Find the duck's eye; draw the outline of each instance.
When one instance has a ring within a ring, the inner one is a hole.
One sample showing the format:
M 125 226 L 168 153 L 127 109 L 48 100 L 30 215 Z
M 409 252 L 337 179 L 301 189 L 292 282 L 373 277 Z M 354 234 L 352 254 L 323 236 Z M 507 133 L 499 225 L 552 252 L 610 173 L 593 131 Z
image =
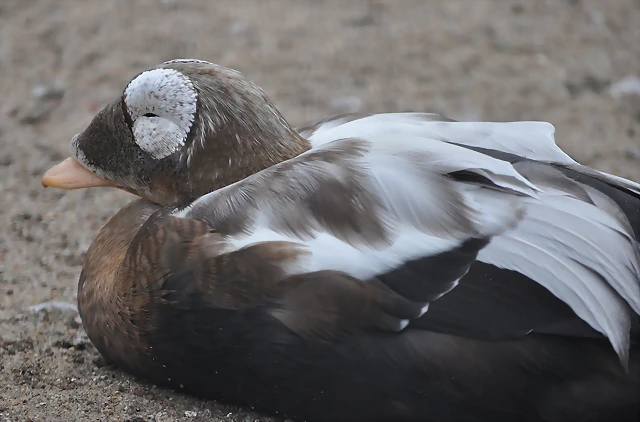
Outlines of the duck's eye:
M 146 113 L 142 115 L 145 117 L 157 117 L 159 116 L 153 113 Z

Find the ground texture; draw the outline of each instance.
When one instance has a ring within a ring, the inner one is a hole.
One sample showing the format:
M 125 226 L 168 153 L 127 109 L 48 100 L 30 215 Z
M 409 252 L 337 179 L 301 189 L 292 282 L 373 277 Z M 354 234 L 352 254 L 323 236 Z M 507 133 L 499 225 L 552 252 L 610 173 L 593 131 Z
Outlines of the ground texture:
M 457 119 L 510 120 L 546 120 L 555 124 L 558 144 L 581 162 L 640 181 L 640 99 L 633 77 L 640 75 L 640 0 L 458 1 L 261 0 L 249 1 L 1 0 L 0 9 L 0 421 L 157 421 L 192 420 L 237 421 L 270 420 L 248 411 L 210 401 L 200 401 L 142 383 L 104 364 L 84 335 L 75 307 L 77 281 L 86 249 L 104 222 L 133 197 L 117 191 L 101 190 L 65 193 L 40 187 L 40 177 L 46 169 L 66 155 L 69 138 L 84 128 L 99 108 L 119 94 L 127 81 L 140 71 L 170 58 L 201 58 L 238 69 L 262 86 L 294 125 L 305 124 L 324 115 L 352 111 L 438 111 Z

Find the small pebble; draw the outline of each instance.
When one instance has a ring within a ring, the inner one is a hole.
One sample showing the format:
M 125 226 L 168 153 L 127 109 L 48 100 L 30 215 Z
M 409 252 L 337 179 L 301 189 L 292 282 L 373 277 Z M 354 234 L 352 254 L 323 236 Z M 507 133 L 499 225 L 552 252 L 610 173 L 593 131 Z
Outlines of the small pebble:
M 619 98 L 625 96 L 631 96 L 633 95 L 640 96 L 640 78 L 636 76 L 631 76 L 631 75 L 624 78 L 619 81 L 614 83 L 610 86 L 609 91 L 610 95 L 615 98 Z
M 6 155 L 0 156 L 0 166 L 7 166 L 11 165 L 15 161 L 13 157 L 11 155 L 7 154 Z
M 61 99 L 64 95 L 64 90 L 55 87 L 47 84 L 39 84 L 34 87 L 31 92 L 32 98 L 37 99 L 47 100 L 56 99 Z
M 18 118 L 19 122 L 24 125 L 31 125 L 36 124 L 46 119 L 54 108 L 52 105 L 41 102 L 31 102 L 23 111 L 19 113 Z
M 92 360 L 92 362 L 96 367 L 101 368 L 109 365 L 109 363 L 100 355 Z
M 72 344 L 76 349 L 81 350 L 85 349 L 88 343 L 89 343 L 89 339 L 86 333 L 83 329 L 79 329 L 72 342 Z

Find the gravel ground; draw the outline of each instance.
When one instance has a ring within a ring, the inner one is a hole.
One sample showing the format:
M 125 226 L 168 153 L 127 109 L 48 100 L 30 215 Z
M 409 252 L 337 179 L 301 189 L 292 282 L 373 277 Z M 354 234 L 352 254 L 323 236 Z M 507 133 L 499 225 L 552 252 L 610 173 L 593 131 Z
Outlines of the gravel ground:
M 40 187 L 40 177 L 46 169 L 66 155 L 69 138 L 84 127 L 99 108 L 114 97 L 137 72 L 168 59 L 182 57 L 201 58 L 238 69 L 263 87 L 294 125 L 303 124 L 327 114 L 351 111 L 440 111 L 460 120 L 547 120 L 556 125 L 558 144 L 581 162 L 640 181 L 640 94 L 638 90 L 640 65 L 640 0 L 401 1 L 319 0 L 192 1 L 4 0 L 0 2 L 0 329 L 0 421 L 158 421 L 199 420 L 232 421 L 270 420 L 254 413 L 211 401 L 201 401 L 142 383 L 106 365 L 84 335 L 75 308 L 77 281 L 86 249 L 106 220 L 133 197 L 111 189 L 65 193 Z

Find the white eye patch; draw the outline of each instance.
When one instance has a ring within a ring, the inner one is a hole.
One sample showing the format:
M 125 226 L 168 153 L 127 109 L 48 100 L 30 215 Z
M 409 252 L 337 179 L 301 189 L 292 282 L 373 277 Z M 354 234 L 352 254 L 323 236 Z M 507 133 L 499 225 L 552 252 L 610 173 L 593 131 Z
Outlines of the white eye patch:
M 125 104 L 133 122 L 133 129 L 135 140 L 139 147 L 158 159 L 163 158 L 180 149 L 184 144 L 193 123 L 196 111 L 197 99 L 197 94 L 190 79 L 182 73 L 173 69 L 154 69 L 142 73 L 130 82 L 124 92 Z
M 184 143 L 184 133 L 182 129 L 169 120 L 158 117 L 143 117 L 137 119 L 133 125 L 133 131 L 136 142 L 140 148 L 148 153 L 156 159 L 161 159 L 177 151 Z

